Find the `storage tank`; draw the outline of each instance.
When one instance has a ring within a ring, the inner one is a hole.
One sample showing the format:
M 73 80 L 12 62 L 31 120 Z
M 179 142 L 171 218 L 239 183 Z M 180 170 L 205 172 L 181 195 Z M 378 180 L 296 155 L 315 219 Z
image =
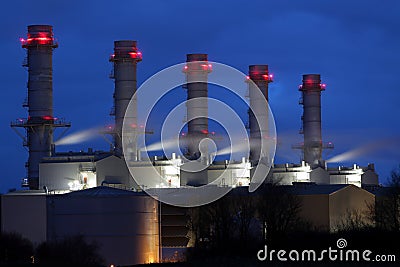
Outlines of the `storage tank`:
M 142 192 L 135 192 L 102 186 L 61 195 L 48 196 L 47 200 L 48 222 L 48 240 L 54 240 L 68 236 L 81 235 L 89 242 L 94 241 L 100 246 L 100 253 L 104 258 L 107 266 L 131 265 L 158 262 L 160 247 L 158 201 Z

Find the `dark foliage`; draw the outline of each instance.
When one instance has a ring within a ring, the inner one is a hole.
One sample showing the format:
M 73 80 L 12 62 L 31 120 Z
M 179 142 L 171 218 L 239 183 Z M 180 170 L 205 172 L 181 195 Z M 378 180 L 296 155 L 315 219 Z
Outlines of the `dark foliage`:
M 68 237 L 60 241 L 46 242 L 43 243 L 38 246 L 36 256 L 38 263 L 45 264 L 59 264 L 75 266 L 96 266 L 101 264 L 102 262 L 101 256 L 98 253 L 98 247 L 95 243 L 88 244 L 82 236 L 74 236 L 72 237 Z
M 32 262 L 32 257 L 34 253 L 33 245 L 29 240 L 24 238 L 20 235 L 16 233 L 0 233 L 0 263 L 27 263 Z

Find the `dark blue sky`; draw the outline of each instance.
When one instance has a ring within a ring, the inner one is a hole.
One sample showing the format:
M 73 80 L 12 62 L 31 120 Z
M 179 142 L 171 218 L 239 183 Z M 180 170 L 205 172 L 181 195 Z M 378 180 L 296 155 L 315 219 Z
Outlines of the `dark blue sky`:
M 249 64 L 269 64 L 276 81 L 270 85 L 270 104 L 275 117 L 280 143 L 277 162 L 298 162 L 299 154 L 289 150 L 290 144 L 301 141 L 302 136 L 298 135 L 302 110 L 298 103 L 299 95 L 298 89 L 303 73 L 320 73 L 327 88 L 322 96 L 323 140 L 334 142 L 336 147 L 331 156 L 364 146 L 374 149 L 364 149 L 365 153 L 344 163 L 349 164 L 356 163 L 363 165 L 374 161 L 382 182 L 400 162 L 400 104 L 400 77 L 398 73 L 400 38 L 400 3 L 394 0 L 388 1 L 211 1 L 162 1 L 143 0 L 139 1 L 38 1 L 8 1 L 2 4 L 3 13 L 0 19 L 2 30 L 0 47 L 3 52 L 1 63 L 1 109 L 0 124 L 2 149 L 1 162 L 0 191 L 4 192 L 13 187 L 19 188 L 20 179 L 25 176 L 24 164 L 28 155 L 19 138 L 9 127 L 10 121 L 27 115 L 21 104 L 26 96 L 27 72 L 20 66 L 25 55 L 18 38 L 26 36 L 26 26 L 30 24 L 52 24 L 59 44 L 54 54 L 54 103 L 56 116 L 63 117 L 72 122 L 70 133 L 106 124 L 113 121 L 108 115 L 112 105 L 113 81 L 108 78 L 111 67 L 108 58 L 113 49 L 113 41 L 120 39 L 136 39 L 143 54 L 143 61 L 139 63 L 138 76 L 139 84 L 161 69 L 184 61 L 186 53 L 201 52 L 209 54 L 209 59 L 227 64 L 246 72 Z M 92 147 L 99 149 L 107 149 L 108 145 L 99 139 L 72 148 L 77 149 Z

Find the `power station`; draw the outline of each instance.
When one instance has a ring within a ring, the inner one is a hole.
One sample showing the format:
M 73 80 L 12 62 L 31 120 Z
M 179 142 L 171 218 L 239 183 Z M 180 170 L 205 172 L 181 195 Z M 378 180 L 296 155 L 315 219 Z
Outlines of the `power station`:
M 161 203 L 144 193 L 130 173 L 129 168 L 135 168 L 147 179 L 153 179 L 147 168 L 155 168 L 163 177 L 163 181 L 156 185 L 157 189 L 184 189 L 212 183 L 220 174 L 225 176 L 216 186 L 233 188 L 248 186 L 252 179 L 252 170 L 264 156 L 260 148 L 261 140 L 270 138 L 269 120 L 260 102 L 268 100 L 268 87 L 274 76 L 269 72 L 268 65 L 250 65 L 247 79 L 249 94 L 248 126 L 251 152 L 239 161 L 232 161 L 228 168 L 226 162 L 209 162 L 211 158 L 207 149 L 201 149 L 202 140 L 209 137 L 208 104 L 208 78 L 214 67 L 209 63 L 207 54 L 187 54 L 186 64 L 183 70 L 186 80 L 184 85 L 187 95 L 187 145 L 184 156 L 190 159 L 208 163 L 208 167 L 199 172 L 193 173 L 186 171 L 183 159 L 173 154 L 170 159 L 154 156 L 151 167 L 143 163 L 137 137 L 147 132 L 139 126 L 137 103 L 142 100 L 134 97 L 131 111 L 127 112 L 128 106 L 137 89 L 137 63 L 143 59 L 136 42 L 132 40 L 114 41 L 114 51 L 109 60 L 113 65 L 111 77 L 115 81 L 114 104 L 111 114 L 115 119 L 115 125 L 103 132 L 111 135 L 113 139 L 110 151 L 89 150 L 77 152 L 57 152 L 53 139 L 53 132 L 56 127 L 71 127 L 69 123 L 55 117 L 53 113 L 52 61 L 53 49 L 58 48 L 50 25 L 30 25 L 28 29 L 28 38 L 22 40 L 22 47 L 27 49 L 28 85 L 28 118 L 15 121 L 10 126 L 26 128 L 24 143 L 28 148 L 27 176 L 21 185 L 30 189 L 15 192 L 2 196 L 2 230 L 19 232 L 36 243 L 80 233 L 102 245 L 101 250 L 108 264 L 122 265 L 159 262 L 171 251 L 184 251 L 190 244 L 190 235 L 187 231 L 185 217 L 179 209 Z M 322 139 L 321 92 L 326 89 L 319 74 L 308 74 L 303 76 L 300 88 L 303 111 L 301 132 L 304 136 L 304 143 L 293 147 L 301 149 L 304 159 L 298 164 L 288 163 L 274 164 L 270 173 L 265 173 L 267 181 L 285 185 L 301 182 L 325 185 L 331 184 L 378 185 L 378 176 L 375 172 L 373 164 L 363 167 L 357 166 L 329 168 L 323 158 L 322 150 L 334 148 L 331 143 L 323 144 Z M 124 118 L 128 118 L 131 130 L 125 134 L 123 127 Z M 123 151 L 123 133 L 129 142 L 128 151 Z M 260 89 L 264 99 L 256 97 Z M 35 228 L 26 227 L 27 220 Z M 168 223 L 174 221 L 173 227 Z

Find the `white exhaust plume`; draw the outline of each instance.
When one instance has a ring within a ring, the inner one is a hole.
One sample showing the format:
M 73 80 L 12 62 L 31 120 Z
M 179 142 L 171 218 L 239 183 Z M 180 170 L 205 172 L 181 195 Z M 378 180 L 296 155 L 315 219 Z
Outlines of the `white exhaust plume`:
M 76 132 L 61 138 L 55 142 L 55 145 L 66 145 L 77 144 L 93 139 L 98 137 L 101 130 L 101 128 L 99 127 L 94 127 L 96 128 L 92 128 L 81 131 Z
M 396 137 L 394 138 L 387 138 L 380 141 L 374 143 L 370 143 L 360 147 L 343 153 L 335 156 L 331 158 L 326 161 L 328 163 L 335 163 L 342 162 L 354 159 L 362 155 L 364 155 L 380 150 L 387 150 L 385 149 L 396 147 L 400 142 L 400 138 Z

